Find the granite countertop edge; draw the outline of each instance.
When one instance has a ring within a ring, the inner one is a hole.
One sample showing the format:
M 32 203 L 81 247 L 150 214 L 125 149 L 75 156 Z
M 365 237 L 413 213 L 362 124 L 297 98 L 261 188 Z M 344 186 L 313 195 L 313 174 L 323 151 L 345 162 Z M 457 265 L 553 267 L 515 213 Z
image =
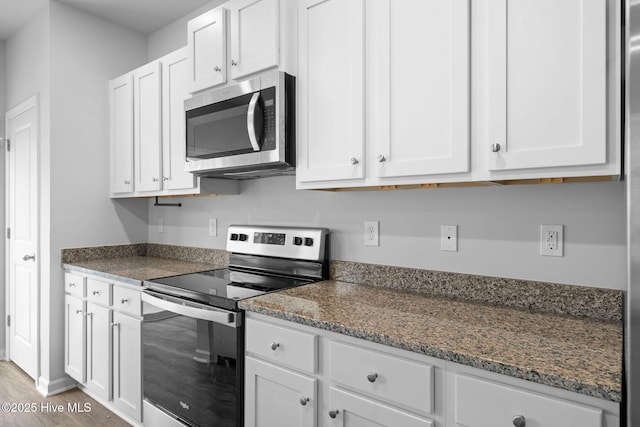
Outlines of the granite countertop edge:
M 129 277 L 113 274 L 75 265 L 66 263 L 62 265 L 64 269 L 69 270 L 75 271 L 109 279 L 127 283 L 136 286 L 142 286 L 143 280 L 134 279 Z
M 443 350 L 432 346 L 413 343 L 385 335 L 343 325 L 336 323 L 313 319 L 288 312 L 256 305 L 247 300 L 246 302 L 240 302 L 239 307 L 248 311 L 344 335 L 425 355 L 431 357 L 472 367 L 569 391 L 618 403 L 622 401 L 621 393 L 608 387 L 584 383 L 564 377 L 542 374 L 534 370 L 523 369 L 517 366 L 506 365 L 482 358 L 472 357 L 452 351 Z

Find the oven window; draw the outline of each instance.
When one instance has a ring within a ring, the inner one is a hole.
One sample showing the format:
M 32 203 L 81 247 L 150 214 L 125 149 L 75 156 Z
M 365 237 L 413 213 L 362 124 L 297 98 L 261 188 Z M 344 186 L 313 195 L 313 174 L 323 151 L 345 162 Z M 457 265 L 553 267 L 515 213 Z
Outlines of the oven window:
M 242 406 L 241 387 L 242 360 L 238 361 L 238 355 L 243 358 L 243 350 L 237 346 L 243 342 L 239 335 L 242 329 L 180 315 L 167 311 L 151 310 L 151 313 L 145 313 L 143 324 L 143 367 L 144 397 L 152 403 L 177 416 L 191 425 L 204 426 L 234 427 L 240 425 Z

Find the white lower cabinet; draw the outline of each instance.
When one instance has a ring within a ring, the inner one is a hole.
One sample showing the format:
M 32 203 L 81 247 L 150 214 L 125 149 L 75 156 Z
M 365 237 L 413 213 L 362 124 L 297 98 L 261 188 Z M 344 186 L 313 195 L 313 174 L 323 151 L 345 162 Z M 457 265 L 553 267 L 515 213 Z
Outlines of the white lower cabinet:
M 438 359 L 303 325 L 249 312 L 246 316 L 246 350 L 245 426 L 405 427 L 496 427 L 500 426 L 533 427 L 620 427 L 620 404 L 585 395 Z
M 65 280 L 70 283 L 73 278 L 74 286 L 68 287 L 65 299 L 65 372 L 77 381 L 82 389 L 106 406 L 131 421 L 138 422 L 142 420 L 141 320 L 140 290 L 131 285 L 75 273 L 66 273 Z
M 247 357 L 245 363 L 245 425 L 258 427 L 305 426 L 312 427 L 316 426 L 317 414 L 317 395 L 316 391 L 317 379 L 296 372 L 261 361 L 252 357 Z

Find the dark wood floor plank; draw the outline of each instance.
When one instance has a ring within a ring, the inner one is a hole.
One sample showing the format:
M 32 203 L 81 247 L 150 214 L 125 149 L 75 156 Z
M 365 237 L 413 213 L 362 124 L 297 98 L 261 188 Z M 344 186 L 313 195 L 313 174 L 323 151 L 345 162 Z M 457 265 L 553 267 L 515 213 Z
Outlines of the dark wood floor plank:
M 89 427 L 125 427 L 130 425 L 80 390 L 75 389 L 47 398 L 43 397 L 36 389 L 33 379 L 11 362 L 0 361 L 0 404 L 19 405 L 35 405 L 36 412 L 8 412 L 0 407 L 0 427 Z M 86 402 L 90 405 L 90 411 L 82 412 L 73 412 L 68 405 L 77 405 L 84 410 Z M 63 412 L 53 412 L 47 409 L 63 405 Z

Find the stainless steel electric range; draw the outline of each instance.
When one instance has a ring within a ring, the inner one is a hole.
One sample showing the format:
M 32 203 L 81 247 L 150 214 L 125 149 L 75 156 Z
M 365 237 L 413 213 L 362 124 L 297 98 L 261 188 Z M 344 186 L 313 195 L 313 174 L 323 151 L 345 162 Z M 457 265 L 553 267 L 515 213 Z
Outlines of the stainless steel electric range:
M 328 277 L 328 230 L 319 228 L 270 227 L 233 225 L 228 228 L 227 249 L 230 253 L 228 268 L 175 276 L 143 282 L 143 384 L 145 425 L 154 418 L 192 426 L 241 427 L 243 422 L 244 342 L 244 312 L 238 308 L 238 302 L 246 298 L 323 280 Z

